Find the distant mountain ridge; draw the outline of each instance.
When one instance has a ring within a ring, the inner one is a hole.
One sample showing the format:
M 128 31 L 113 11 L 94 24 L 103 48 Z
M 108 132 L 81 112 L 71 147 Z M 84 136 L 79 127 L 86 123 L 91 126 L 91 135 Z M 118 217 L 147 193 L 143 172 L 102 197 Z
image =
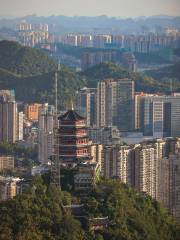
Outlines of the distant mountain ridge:
M 157 16 L 130 18 L 126 18 L 126 19 L 114 17 L 109 17 L 105 15 L 93 17 L 83 16 L 75 16 L 71 17 L 62 15 L 56 16 L 54 15 L 45 17 L 43 16 L 29 15 L 31 16 L 26 16 L 21 18 L 7 19 L 0 19 L 0 28 L 5 27 L 11 28 L 15 29 L 16 24 L 25 21 L 31 23 L 46 23 L 51 26 L 56 25 L 58 30 L 62 33 L 68 31 L 82 31 L 87 32 L 90 30 L 101 28 L 107 29 L 108 28 L 117 30 L 123 32 L 127 32 L 131 33 L 135 32 L 140 31 L 142 26 L 146 26 L 150 28 L 154 28 L 159 27 L 163 28 L 168 26 L 169 27 L 180 28 L 180 16 L 175 17 L 171 16 L 161 15 Z M 53 32 L 53 27 L 52 30 Z

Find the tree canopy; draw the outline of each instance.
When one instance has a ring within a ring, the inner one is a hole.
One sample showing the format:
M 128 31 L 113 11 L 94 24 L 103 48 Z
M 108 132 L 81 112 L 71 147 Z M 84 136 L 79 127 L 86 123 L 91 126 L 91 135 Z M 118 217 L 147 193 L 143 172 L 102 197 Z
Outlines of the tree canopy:
M 7 240 L 29 240 L 34 239 L 61 240 L 111 240 L 142 240 L 146 239 L 151 240 L 178 240 L 180 232 L 180 225 L 174 221 L 158 203 L 147 196 L 142 196 L 132 189 L 116 180 L 108 181 L 102 181 L 83 201 L 86 214 L 89 219 L 108 216 L 109 222 L 108 227 L 96 231 L 92 231 L 82 226 L 80 222 L 73 216 L 71 211 L 65 211 L 63 206 L 73 203 L 74 197 L 67 192 L 60 191 L 59 188 L 44 183 L 43 178 L 36 176 L 29 187 L 23 194 L 18 196 L 11 200 L 0 202 L 0 239 Z

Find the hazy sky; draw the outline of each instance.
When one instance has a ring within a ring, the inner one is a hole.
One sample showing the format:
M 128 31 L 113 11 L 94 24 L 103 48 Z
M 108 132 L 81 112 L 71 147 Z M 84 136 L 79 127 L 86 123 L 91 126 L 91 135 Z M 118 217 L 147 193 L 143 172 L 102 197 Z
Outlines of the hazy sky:
M 41 15 L 66 15 L 70 16 L 79 15 L 86 15 L 90 16 L 101 15 L 105 14 L 111 16 L 125 17 L 146 16 L 156 15 L 161 14 L 176 15 L 180 15 L 180 0 L 0 0 L 0 16 L 21 16 L 33 14 Z

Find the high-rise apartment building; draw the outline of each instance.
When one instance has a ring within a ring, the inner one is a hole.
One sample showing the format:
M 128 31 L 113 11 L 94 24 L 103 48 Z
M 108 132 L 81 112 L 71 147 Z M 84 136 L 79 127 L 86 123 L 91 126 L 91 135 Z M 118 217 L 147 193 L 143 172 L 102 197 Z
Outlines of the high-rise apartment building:
M 33 47 L 37 44 L 43 43 L 47 43 L 49 39 L 48 24 L 37 24 L 25 23 L 21 23 L 17 25 L 16 28 L 18 32 L 18 39 L 24 46 L 28 46 Z
M 162 203 L 163 206 L 174 216 L 178 219 L 180 219 L 180 175 L 179 171 L 180 167 L 180 138 L 166 138 L 164 139 L 157 139 L 153 141 L 144 142 L 140 144 L 132 145 L 128 146 L 114 145 L 107 145 L 103 147 L 102 154 L 102 175 L 106 178 L 117 178 L 126 183 L 136 188 L 139 192 L 147 194 Z
M 81 66 L 83 70 L 84 70 L 93 66 L 96 65 L 106 62 L 113 62 L 115 63 L 119 61 L 117 60 L 120 60 L 118 53 L 112 50 L 113 51 L 105 51 L 89 52 L 85 52 L 81 57 Z M 126 65 L 125 67 L 129 67 L 129 64 L 128 66 Z
M 155 168 L 156 167 L 155 162 L 155 150 L 153 146 L 150 144 L 148 145 L 144 144 L 146 145 L 142 145 L 135 147 L 135 165 L 135 188 L 140 192 L 144 192 L 155 198 L 156 176 L 155 173 L 156 173 Z
M 93 38 L 93 47 L 96 48 L 105 48 L 105 45 L 111 43 L 112 39 L 112 36 L 110 35 L 94 35 Z
M 51 105 L 45 104 L 40 108 L 39 112 L 38 131 L 38 161 L 43 164 L 47 164 L 50 160 L 50 156 L 54 155 L 53 154 L 53 147 L 54 141 L 53 142 L 54 123 L 54 107 Z
M 102 175 L 106 178 L 117 178 L 121 180 L 123 182 L 132 185 L 132 182 L 134 182 L 133 178 L 134 176 L 132 167 L 133 165 L 132 158 L 131 153 L 132 155 L 132 149 L 128 146 L 113 145 L 109 146 L 108 145 L 103 147 L 102 156 Z
M 90 35 L 78 35 L 77 38 L 77 46 L 86 47 L 92 47 L 92 36 Z
M 96 123 L 96 94 L 97 90 L 94 88 L 84 88 L 76 92 L 76 109 L 78 113 L 86 119 L 86 123 L 87 127 L 92 126 L 94 126 Z
M 8 90 L 1 90 L 0 93 L 0 141 L 4 141 L 8 142 L 13 143 L 17 140 L 17 103 L 15 102 L 14 91 Z
M 120 131 L 129 131 L 133 130 L 134 126 L 134 83 L 135 82 L 130 79 L 118 79 L 116 80 L 112 79 L 108 79 L 98 83 L 97 92 L 97 126 L 99 127 L 112 126 L 117 126 Z

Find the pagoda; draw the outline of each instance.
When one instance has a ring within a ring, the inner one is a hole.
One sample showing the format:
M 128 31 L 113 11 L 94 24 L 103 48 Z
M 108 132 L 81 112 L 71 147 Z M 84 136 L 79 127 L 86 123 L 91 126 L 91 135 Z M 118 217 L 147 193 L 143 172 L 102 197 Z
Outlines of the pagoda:
M 85 163 L 91 160 L 91 157 L 89 153 L 89 141 L 87 133 L 86 122 L 85 118 L 82 117 L 75 111 L 73 109 L 69 110 L 64 114 L 58 117 L 59 123 L 58 134 L 59 158 L 61 162 L 61 164 L 65 164 L 65 165 Z

